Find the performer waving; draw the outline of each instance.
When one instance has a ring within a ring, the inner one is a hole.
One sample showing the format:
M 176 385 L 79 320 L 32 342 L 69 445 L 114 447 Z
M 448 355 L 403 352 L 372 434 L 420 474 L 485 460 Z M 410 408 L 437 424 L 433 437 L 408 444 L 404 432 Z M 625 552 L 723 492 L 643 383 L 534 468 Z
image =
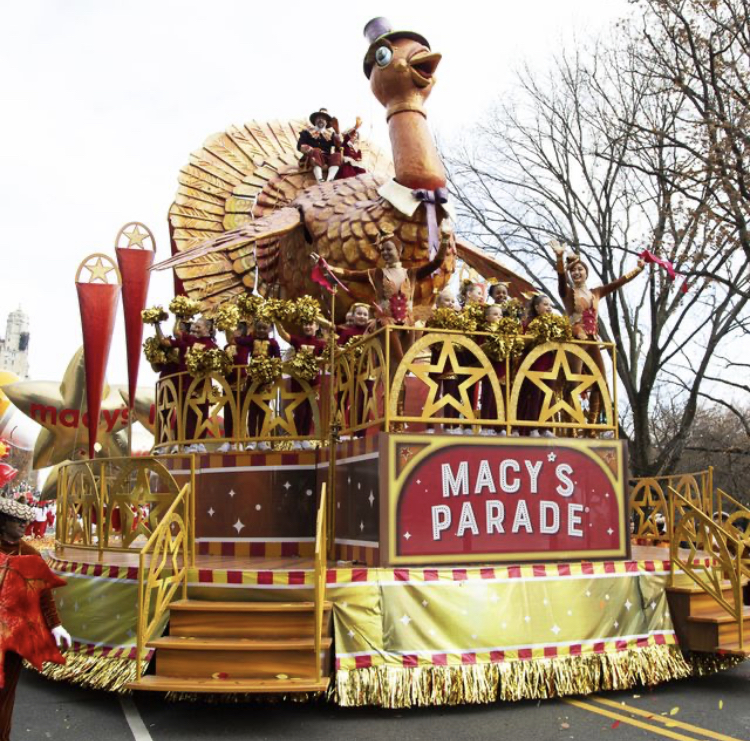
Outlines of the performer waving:
M 599 340 L 598 329 L 598 314 L 600 300 L 620 288 L 640 274 L 646 265 L 643 259 L 639 260 L 636 268 L 613 282 L 590 289 L 587 285 L 589 274 L 588 266 L 582 262 L 579 254 L 574 253 L 564 258 L 565 246 L 553 240 L 551 246 L 557 257 L 556 264 L 558 276 L 558 291 L 571 322 L 574 339 L 595 342 Z M 600 413 L 602 398 L 596 385 L 590 393 L 588 419 L 589 424 L 597 424 Z M 599 347 L 594 344 L 583 346 L 605 379 L 605 371 L 602 357 Z M 573 374 L 580 373 L 582 361 L 575 357 L 570 364 Z

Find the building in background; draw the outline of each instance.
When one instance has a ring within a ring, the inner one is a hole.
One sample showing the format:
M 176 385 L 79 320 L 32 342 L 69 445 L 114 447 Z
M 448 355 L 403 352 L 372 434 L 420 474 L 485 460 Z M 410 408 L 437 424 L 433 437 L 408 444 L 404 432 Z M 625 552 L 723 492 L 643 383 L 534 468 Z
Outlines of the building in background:
M 29 378 L 28 350 L 29 346 L 29 318 L 20 307 L 8 315 L 6 327 L 6 333 L 4 339 L 0 338 L 0 370 L 7 370 L 17 375 L 20 379 L 24 380 Z

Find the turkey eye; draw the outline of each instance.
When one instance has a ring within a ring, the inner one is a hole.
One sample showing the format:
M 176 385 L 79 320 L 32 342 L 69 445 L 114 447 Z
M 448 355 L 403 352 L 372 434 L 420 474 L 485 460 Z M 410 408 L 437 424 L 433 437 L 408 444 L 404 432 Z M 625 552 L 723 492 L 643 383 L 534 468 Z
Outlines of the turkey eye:
M 375 55 L 375 60 L 379 67 L 383 67 L 387 66 L 391 61 L 393 57 L 393 53 L 391 49 L 385 46 L 381 46 L 376 50 Z

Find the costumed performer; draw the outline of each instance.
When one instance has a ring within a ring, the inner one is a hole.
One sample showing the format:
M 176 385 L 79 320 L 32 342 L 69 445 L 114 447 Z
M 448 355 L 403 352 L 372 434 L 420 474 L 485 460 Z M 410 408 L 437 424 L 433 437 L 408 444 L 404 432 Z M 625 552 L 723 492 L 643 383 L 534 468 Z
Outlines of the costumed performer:
M 385 266 L 361 270 L 352 270 L 329 266 L 325 266 L 333 275 L 345 282 L 369 283 L 375 295 L 375 306 L 378 323 L 382 326 L 392 325 L 403 326 L 410 326 L 414 325 L 413 308 L 413 298 L 417 283 L 421 281 L 443 266 L 451 244 L 452 230 L 445 220 L 440 226 L 440 245 L 435 257 L 427 263 L 417 268 L 406 269 L 401 262 L 403 244 L 391 234 L 383 234 L 373 244 L 380 252 Z M 390 373 L 392 379 L 401 360 L 413 342 L 413 332 L 392 332 L 391 337 L 391 347 L 392 359 Z M 320 260 L 320 256 L 312 252 L 311 257 L 317 264 Z
M 347 317 L 352 316 L 351 325 L 337 327 L 337 343 L 340 347 L 344 347 L 350 342 L 355 342 L 367 333 L 371 326 L 372 320 L 370 307 L 366 304 L 358 302 L 350 307 Z M 347 427 L 364 423 L 363 415 L 364 407 L 364 396 L 360 391 L 355 377 L 352 393 L 356 400 L 354 421 L 350 419 L 351 403 L 352 399 L 350 395 L 346 402 L 344 413 L 345 423 Z M 368 377 L 364 382 L 368 394 L 372 393 L 374 381 Z M 366 433 L 363 429 L 354 433 L 354 437 L 362 437 Z M 339 395 L 344 394 L 340 390 Z M 341 400 L 339 396 L 339 407 Z
M 544 394 L 540 388 L 529 380 L 525 379 L 521 388 L 518 405 L 517 416 L 519 420 L 530 421 L 539 420 L 542 407 Z M 529 326 L 534 319 L 552 313 L 552 303 L 549 297 L 543 294 L 537 294 L 532 297 L 529 307 L 528 314 L 523 326 L 524 333 L 528 332 Z M 548 352 L 540 356 L 528 369 L 535 372 L 540 371 L 545 372 L 552 369 L 554 361 L 554 353 Z M 553 430 L 547 429 L 541 431 L 537 428 L 522 428 L 522 434 L 532 437 L 546 437 L 555 438 Z
M 0 657 L 2 661 L 2 675 L 0 679 L 0 741 L 9 741 L 15 696 L 23 658 L 40 668 L 43 661 L 66 663 L 58 649 L 72 644 L 71 637 L 62 625 L 56 607 L 51 587 L 63 586 L 65 582 L 53 574 L 36 549 L 22 539 L 27 523 L 34 521 L 34 512 L 32 508 L 16 500 L 0 496 Z
M 558 275 L 558 292 L 570 320 L 574 339 L 584 341 L 599 342 L 598 327 L 598 312 L 600 300 L 631 281 L 643 271 L 645 264 L 644 259 L 639 259 L 636 268 L 618 279 L 608 284 L 589 289 L 587 285 L 589 274 L 589 267 L 582 262 L 579 254 L 574 253 L 564 258 L 565 246 L 553 240 L 551 246 L 556 255 L 556 267 Z M 597 424 L 601 409 L 602 399 L 598 386 L 594 386 L 589 395 L 588 424 Z M 596 343 L 582 346 L 593 361 L 606 382 L 605 369 L 600 349 Z M 572 373 L 577 374 L 581 372 L 582 362 L 579 358 L 572 358 L 570 366 Z M 591 431 L 591 437 L 596 433 Z
M 363 174 L 367 171 L 360 166 L 362 159 L 362 153 L 359 140 L 359 129 L 362 122 L 361 118 L 357 117 L 355 126 L 343 133 L 342 154 L 342 163 L 339 171 L 336 177 L 337 180 L 353 177 L 357 175 Z
M 260 360 L 274 358 L 280 359 L 281 355 L 280 347 L 276 339 L 270 337 L 272 326 L 271 320 L 258 316 L 254 319 L 252 335 L 236 338 L 238 349 L 245 348 L 245 362 L 249 363 L 254 360 Z M 248 408 L 247 425 L 249 437 L 254 438 L 260 437 L 266 424 L 268 413 L 267 409 L 251 398 Z M 252 440 L 246 444 L 246 450 L 254 450 L 257 445 L 258 450 L 267 451 L 271 449 L 270 443 L 266 441 L 257 442 Z M 244 397 L 249 391 L 255 381 L 248 375 Z M 257 387 L 257 393 L 262 394 L 268 385 Z
M 449 357 L 446 366 L 440 371 L 430 373 L 428 378 L 439 387 L 435 398 L 442 399 L 447 396 L 453 399 L 458 403 L 460 398 L 458 377 Z M 456 297 L 451 289 L 445 288 L 438 294 L 432 316 L 427 321 L 426 326 L 430 332 L 437 331 L 443 323 L 437 320 L 437 315 L 448 313 L 454 317 L 457 325 L 460 306 Z M 441 416 L 450 419 L 456 419 L 460 416 L 458 409 L 449 403 L 443 407 Z M 442 345 L 434 344 L 431 348 L 430 365 L 437 366 L 442 351 Z M 459 434 L 461 431 L 460 427 L 455 427 L 449 424 L 443 428 L 449 434 Z M 431 422 L 426 425 L 425 433 L 434 434 L 434 426 Z
M 480 384 L 481 404 L 480 417 L 484 420 L 497 420 L 498 414 L 497 401 L 492 386 L 490 376 L 484 376 Z M 492 332 L 494 327 L 503 317 L 503 302 L 486 305 L 484 311 L 484 322 L 486 331 Z M 491 365 L 500 385 L 506 385 L 506 373 L 507 361 L 489 358 Z M 506 430 L 488 426 L 483 426 L 480 431 L 480 435 L 489 436 L 506 436 Z
M 246 321 L 239 321 L 236 328 L 232 331 L 227 331 L 227 343 L 224 350 L 232 360 L 233 364 L 232 368 L 226 377 L 226 381 L 235 393 L 235 399 L 241 399 L 243 395 L 240 391 L 245 382 L 250 345 L 244 341 L 248 334 L 248 325 Z M 225 404 L 223 413 L 224 423 L 224 437 L 228 439 L 216 450 L 220 453 L 226 453 L 236 448 L 236 444 L 232 440 L 235 434 L 235 424 L 233 404 Z
M 317 182 L 332 181 L 338 173 L 342 160 L 342 156 L 339 150 L 343 142 L 337 131 L 338 125 L 325 108 L 321 109 L 310 114 L 309 119 L 312 126 L 301 131 L 298 140 L 297 148 L 303 155 L 301 162 L 302 167 L 311 167 Z M 327 167 L 327 177 L 323 178 L 323 170 Z
M 316 360 L 322 356 L 326 350 L 328 345 L 327 340 L 319 335 L 320 325 L 316 320 L 303 321 L 301 326 L 302 335 L 288 334 L 281 325 L 276 326 L 280 336 L 293 348 L 295 355 L 308 354 Z M 312 436 L 314 421 L 313 410 L 311 400 L 307 397 L 292 410 L 297 435 L 307 437 Z M 308 450 L 314 447 L 310 440 L 306 439 L 302 441 L 296 440 L 292 446 L 296 449 L 303 449 Z M 290 387 L 291 391 L 299 393 L 304 391 L 303 387 L 296 378 L 291 378 Z M 320 383 L 320 371 L 314 378 L 309 380 L 309 384 L 316 394 Z

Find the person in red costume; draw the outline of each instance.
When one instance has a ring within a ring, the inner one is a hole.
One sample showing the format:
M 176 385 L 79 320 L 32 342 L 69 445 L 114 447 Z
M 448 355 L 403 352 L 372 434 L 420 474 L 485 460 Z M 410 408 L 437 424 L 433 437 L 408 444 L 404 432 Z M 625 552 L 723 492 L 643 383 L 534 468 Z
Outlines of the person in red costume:
M 518 420 L 533 421 L 539 419 L 542 408 L 544 394 L 540 388 L 528 380 L 524 380 L 519 397 L 517 416 Z M 527 317 L 523 325 L 524 334 L 528 331 L 528 326 L 534 319 L 552 312 L 552 303 L 549 297 L 543 294 L 536 294 L 531 300 Z M 550 352 L 542 355 L 530 367 L 529 371 L 548 371 L 553 367 L 554 359 L 554 353 Z M 528 432 L 529 437 L 555 437 L 554 433 L 548 428 L 541 432 L 536 428 L 531 428 Z M 522 430 L 522 434 L 526 434 L 526 428 Z
M 327 182 L 335 179 L 342 161 L 342 156 L 339 150 L 343 142 L 337 130 L 338 125 L 325 108 L 321 108 L 320 110 L 312 113 L 309 118 L 312 126 L 302 131 L 299 136 L 297 148 L 303 155 L 301 161 L 302 167 L 311 167 L 316 180 L 324 183 L 323 169 L 327 168 Z
M 237 392 L 244 383 L 247 373 L 246 367 L 248 362 L 249 346 L 244 340 L 248 334 L 248 323 L 244 321 L 238 323 L 236 330 L 227 333 L 228 344 L 224 347 L 226 352 L 232 359 L 233 367 L 226 377 L 227 382 L 233 391 L 235 398 L 239 399 L 244 395 Z M 224 406 L 223 414 L 224 422 L 224 437 L 229 439 L 216 450 L 220 453 L 226 453 L 237 448 L 230 440 L 236 433 L 233 407 L 229 403 Z
M 280 326 L 278 327 L 279 335 L 294 349 L 295 355 L 304 352 L 309 352 L 316 358 L 321 357 L 327 348 L 327 341 L 319 335 L 320 324 L 316 321 L 309 321 L 302 324 L 302 335 L 289 334 Z M 298 435 L 306 437 L 312 435 L 314 418 L 311 401 L 308 397 L 292 411 L 296 429 Z M 294 442 L 295 450 L 300 448 L 308 450 L 313 448 L 311 440 L 303 440 Z M 292 377 L 290 387 L 293 392 L 303 392 L 303 386 Z M 320 373 L 308 384 L 316 390 L 320 383 Z
M 41 670 L 42 661 L 65 662 L 58 649 L 71 644 L 71 637 L 62 625 L 56 609 L 51 587 L 63 586 L 65 582 L 54 575 L 36 550 L 22 539 L 26 524 L 34 519 L 33 508 L 14 500 L 0 497 L 0 659 L 3 663 L 0 678 L 0 741 L 9 741 L 15 696 L 23 659 L 27 660 Z
M 264 358 L 280 358 L 281 354 L 278 342 L 270 336 L 272 325 L 270 321 L 262 318 L 255 318 L 252 334 L 236 338 L 238 357 L 248 363 L 251 359 Z M 248 408 L 247 428 L 249 437 L 259 437 L 265 424 L 267 413 L 265 408 L 251 401 Z M 270 443 L 266 441 L 256 442 L 251 440 L 246 446 L 246 450 L 254 450 L 257 444 L 257 450 L 266 451 L 271 449 Z M 245 390 L 247 392 L 252 384 L 252 380 L 248 379 Z
M 360 174 L 364 174 L 366 170 L 360 166 L 362 159 L 362 152 L 360 146 L 358 130 L 362 122 L 358 116 L 355 126 L 344 133 L 342 151 L 343 160 L 339 171 L 336 177 L 337 180 L 353 177 Z
M 370 307 L 363 303 L 357 303 L 352 305 L 347 316 L 351 315 L 351 323 L 341 327 L 337 327 L 337 343 L 341 348 L 351 341 L 355 341 L 366 334 L 373 324 Z M 364 395 L 356 388 L 354 394 L 357 399 L 354 420 L 350 420 L 351 403 L 352 399 L 348 398 L 344 412 L 346 426 L 352 423 L 357 424 L 363 423 Z M 374 381 L 366 378 L 365 383 L 368 393 L 371 393 Z M 356 438 L 364 436 L 366 430 L 359 430 L 353 434 Z M 347 438 L 342 436 L 342 440 Z
M 556 255 L 556 267 L 558 275 L 558 292 L 572 325 L 573 338 L 577 340 L 598 341 L 598 312 L 600 300 L 631 281 L 643 271 L 645 264 L 644 259 L 639 259 L 636 268 L 613 282 L 590 289 L 587 285 L 589 274 L 588 266 L 580 260 L 580 255 L 574 253 L 564 258 L 565 246 L 553 240 L 551 246 Z M 589 395 L 588 423 L 593 425 L 598 422 L 602 401 L 599 389 L 595 385 Z M 595 345 L 588 345 L 583 348 L 592 359 L 604 378 L 606 378 L 603 360 L 599 347 Z M 570 367 L 573 374 L 581 373 L 582 361 L 578 358 L 572 358 Z

